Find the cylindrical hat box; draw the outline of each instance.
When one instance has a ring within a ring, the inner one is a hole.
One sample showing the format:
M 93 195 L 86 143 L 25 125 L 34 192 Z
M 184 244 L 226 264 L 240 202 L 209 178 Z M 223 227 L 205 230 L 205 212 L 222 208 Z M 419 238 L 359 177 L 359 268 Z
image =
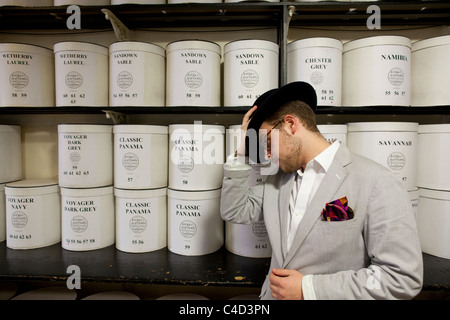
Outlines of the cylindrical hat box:
M 417 173 L 417 186 L 425 188 L 450 191 L 450 124 L 433 124 L 431 125 L 419 125 L 418 134 L 418 150 Z
M 206 191 L 197 191 L 193 192 L 187 191 L 177 191 L 168 189 L 168 248 L 171 252 L 183 255 L 190 256 L 205 255 L 216 251 L 221 248 L 224 242 L 224 223 L 220 215 L 220 203 L 221 189 Z
M 199 40 L 183 40 L 169 43 L 166 48 L 167 65 L 166 78 L 166 106 L 200 106 L 209 107 L 220 106 L 220 66 L 221 48 L 217 43 Z
M 0 125 L 0 183 L 3 183 L 20 180 L 22 178 L 21 135 L 21 126 L 5 125 Z
M 411 100 L 411 92 L 410 88 L 411 78 L 411 42 L 409 38 L 398 36 L 377 36 L 350 41 L 344 44 L 343 49 L 343 83 L 342 106 L 376 106 L 380 105 L 395 106 L 410 106 Z
M 109 102 L 110 106 L 165 106 L 165 49 L 154 44 L 141 42 L 129 41 L 112 43 L 109 48 L 109 93 L 110 97 Z
M 113 186 L 106 186 L 108 187 L 79 189 L 61 188 L 61 192 L 62 238 L 61 240 L 63 249 L 74 251 L 85 251 L 99 249 L 114 244 L 115 238 L 115 210 L 113 190 Z
M 335 141 L 339 141 L 341 144 L 346 145 L 347 141 L 347 125 L 343 124 L 345 125 L 335 124 L 337 125 L 317 125 L 317 127 L 322 135 L 328 142 L 332 143 Z
M 418 41 L 412 44 L 412 69 L 411 92 L 412 92 L 411 101 L 411 106 L 427 106 L 450 105 L 450 35 L 447 35 Z
M 11 300 L 28 300 L 26 301 L 34 300 L 38 300 L 42 301 L 47 300 L 59 300 L 57 301 L 66 300 L 77 300 L 77 291 L 70 289 L 66 286 L 51 286 L 49 287 L 43 287 L 21 293 L 13 297 Z
M 450 192 L 448 191 L 436 190 L 420 188 L 419 208 L 417 217 L 419 238 L 423 252 L 429 254 L 447 259 L 450 259 Z
M 56 98 L 56 106 L 108 106 L 109 102 L 108 86 L 109 88 L 108 73 L 109 64 L 108 57 L 108 48 L 97 44 L 78 42 L 61 42 L 54 45 L 55 59 L 55 76 Z
M 86 188 L 113 185 L 113 134 L 111 125 L 93 125 L 87 124 L 83 125 L 69 124 L 58 125 L 58 145 L 59 183 L 61 187 L 78 188 Z
M 0 184 L 0 242 L 5 241 L 6 239 L 6 209 L 5 190 L 5 184 Z
M 169 152 L 169 188 L 179 190 L 210 190 L 222 187 L 224 156 L 224 135 L 225 131 L 224 126 L 218 125 L 205 125 L 199 124 L 189 125 L 183 125 L 169 125 L 169 132 L 170 139 Z
M 137 253 L 154 251 L 163 248 L 167 246 L 167 188 L 154 189 L 150 190 L 128 190 L 115 188 L 116 218 L 116 248 L 124 252 Z
M 264 221 L 259 221 L 249 225 L 245 224 L 235 224 L 226 222 L 225 243 L 227 250 L 237 255 L 254 258 L 267 258 L 271 256 L 272 251 L 266 228 Z
M 54 2 L 53 0 L 0 0 L 0 6 L 15 6 L 34 7 L 49 6 L 53 6 Z
M 55 96 L 54 57 L 51 49 L 28 44 L 8 43 L 0 43 L 0 68 L 2 71 L 0 74 L 0 106 L 48 107 L 55 107 Z
M 373 160 L 389 169 L 403 184 L 408 191 L 416 188 L 417 150 L 417 137 L 418 123 L 402 122 L 360 122 L 358 123 L 348 123 L 347 145 L 350 150 L 358 154 Z
M 113 127 L 114 137 L 114 185 L 116 188 L 129 189 L 149 189 L 166 187 L 168 183 L 168 126 L 139 125 L 116 125 Z
M 342 55 L 343 45 L 341 41 L 333 38 L 317 37 L 319 38 L 310 38 L 294 41 L 288 44 L 287 49 L 287 82 L 299 81 L 303 81 L 312 85 L 316 92 L 317 96 L 317 105 L 322 106 L 341 106 L 342 76 Z
M 46 180 L 23 180 L 7 184 L 5 185 L 6 207 L 6 244 L 8 248 L 15 249 L 30 249 L 43 247 L 55 244 L 61 241 L 61 221 L 60 198 L 57 180 L 52 179 Z
M 54 0 L 54 6 L 71 5 L 91 6 L 107 5 L 110 5 L 110 0 Z
M 101 292 L 92 294 L 81 299 L 82 300 L 106 300 L 110 301 L 117 300 L 140 300 L 140 298 L 136 295 L 130 292 L 124 291 L 104 291 L 106 292 Z
M 224 47 L 224 106 L 251 106 L 256 99 L 267 91 L 278 87 L 279 45 L 273 42 L 264 40 L 240 40 L 227 43 Z

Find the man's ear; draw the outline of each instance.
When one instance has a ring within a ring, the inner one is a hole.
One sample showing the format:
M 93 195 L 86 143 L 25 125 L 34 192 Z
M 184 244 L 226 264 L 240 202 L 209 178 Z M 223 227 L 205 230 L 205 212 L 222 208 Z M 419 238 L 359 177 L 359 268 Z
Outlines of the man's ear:
M 286 115 L 284 118 L 284 120 L 286 124 L 287 129 L 292 133 L 290 134 L 295 134 L 295 133 L 298 129 L 299 123 L 295 117 L 296 116 L 290 115 Z

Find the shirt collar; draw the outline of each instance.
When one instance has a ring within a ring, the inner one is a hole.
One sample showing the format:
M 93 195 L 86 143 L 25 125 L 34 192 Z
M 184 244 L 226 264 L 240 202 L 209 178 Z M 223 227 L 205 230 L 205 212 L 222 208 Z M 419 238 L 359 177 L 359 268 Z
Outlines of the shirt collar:
M 326 173 L 331 165 L 331 164 L 338 149 L 340 144 L 337 140 L 328 147 L 308 163 L 307 166 L 311 163 L 319 166 L 314 166 L 316 171 L 321 167 L 325 172 Z M 300 176 L 304 176 L 301 170 L 297 170 L 297 172 Z

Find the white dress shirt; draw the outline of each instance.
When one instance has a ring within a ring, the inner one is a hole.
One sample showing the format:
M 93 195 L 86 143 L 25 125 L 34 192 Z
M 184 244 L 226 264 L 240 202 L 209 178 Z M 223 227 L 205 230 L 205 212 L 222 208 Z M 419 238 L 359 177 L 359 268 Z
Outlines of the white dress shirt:
M 306 164 L 304 172 L 297 170 L 289 204 L 289 216 L 287 228 L 287 250 L 289 251 L 298 228 L 301 221 L 307 208 L 319 187 L 332 162 L 339 147 L 339 142 L 335 141 L 334 143 Z M 302 289 L 304 300 L 316 300 L 315 294 L 312 281 L 314 275 L 304 275 L 302 279 Z
M 299 224 L 302 219 L 307 208 L 320 185 L 334 158 L 339 146 L 339 142 L 336 141 L 330 146 L 306 164 L 304 172 L 297 170 L 289 204 L 289 216 L 287 230 L 288 237 L 287 242 L 287 251 L 289 251 L 296 233 Z

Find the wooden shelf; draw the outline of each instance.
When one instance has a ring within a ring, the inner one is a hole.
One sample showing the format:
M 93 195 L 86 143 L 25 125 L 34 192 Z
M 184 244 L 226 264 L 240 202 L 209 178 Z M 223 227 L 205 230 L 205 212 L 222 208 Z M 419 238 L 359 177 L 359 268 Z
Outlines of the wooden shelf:
M 448 25 L 450 18 L 450 4 L 446 1 L 414 1 L 396 1 L 350 2 L 334 1 L 312 2 L 263 2 L 218 3 L 202 4 L 198 3 L 157 5 L 140 5 L 80 6 L 82 17 L 82 29 L 112 29 L 101 10 L 105 8 L 111 10 L 129 29 L 176 27 L 188 27 L 259 26 L 276 27 L 283 23 L 283 11 L 290 7 L 296 8 L 290 24 L 294 26 L 355 25 L 366 27 L 366 21 L 370 15 L 366 11 L 369 5 L 377 5 L 381 11 L 383 25 Z M 66 26 L 66 20 L 71 14 L 66 13 L 67 6 L 41 7 L 9 7 L 0 7 L 0 30 L 11 30 L 60 29 L 70 33 Z
M 112 29 L 111 24 L 100 10 L 104 8 L 111 10 L 128 28 L 134 29 L 138 28 L 167 27 L 202 27 L 213 26 L 217 27 L 226 26 L 277 26 L 282 19 L 281 11 L 284 6 L 279 3 L 264 3 L 198 4 L 138 5 L 83 6 L 79 6 L 81 11 L 81 28 L 86 29 Z M 66 20 L 71 14 L 66 13 L 67 6 L 55 7 L 0 7 L 0 29 L 18 30 L 41 29 L 58 29 L 67 31 Z
M 106 111 L 112 111 L 125 114 L 221 114 L 244 114 L 251 108 L 248 106 L 226 107 L 202 107 L 189 106 L 185 107 L 0 107 L 0 116 L 4 114 L 100 114 Z M 380 114 L 414 115 L 435 114 L 450 114 L 450 106 L 413 107 L 381 106 L 353 107 L 323 107 L 319 106 L 316 111 L 317 115 L 324 114 L 359 114 L 363 115 Z
M 441 106 L 419 107 L 410 107 L 388 106 L 377 106 L 355 107 L 321 107 L 319 106 L 316 111 L 316 114 L 345 114 L 376 115 L 376 114 L 380 115 L 384 114 L 395 115 L 412 115 L 435 114 L 450 114 L 450 106 Z
M 251 107 L 5 107 L 0 109 L 0 115 L 5 114 L 99 114 L 108 111 L 112 111 L 125 114 L 168 114 L 172 113 L 183 114 L 209 114 L 244 113 Z
M 293 26 L 339 26 L 343 25 L 348 26 L 360 26 L 366 28 L 366 22 L 372 13 L 367 13 L 367 9 L 371 4 L 380 7 L 381 19 L 382 26 L 407 25 L 448 25 L 450 20 L 450 3 L 443 1 L 430 1 L 377 1 L 369 2 L 365 1 L 357 2 L 350 2 L 332 1 L 326 2 L 290 3 L 295 6 L 296 10 L 291 22 Z
M 66 281 L 70 274 L 66 273 L 68 266 L 73 265 L 80 267 L 82 281 L 93 282 L 118 283 L 164 284 L 214 286 L 247 287 L 261 287 L 268 270 L 270 262 L 270 258 L 249 258 L 235 255 L 223 248 L 216 252 L 207 255 L 197 256 L 183 256 L 170 252 L 167 248 L 147 253 L 127 253 L 119 251 L 113 245 L 102 249 L 81 252 L 64 250 L 60 243 L 42 248 L 26 250 L 13 250 L 6 247 L 6 240 L 0 244 L 0 280 L 15 281 L 19 280 L 40 281 Z
M 0 244 L 0 280 L 9 281 L 66 281 L 70 274 L 66 273 L 68 265 L 76 265 L 80 267 L 82 282 L 126 283 L 145 284 L 186 285 L 240 287 L 261 287 L 270 266 L 270 258 L 249 258 L 236 255 L 231 253 L 223 247 L 219 250 L 211 254 L 199 256 L 184 256 L 172 253 L 167 248 L 147 253 L 127 253 L 119 251 L 112 246 L 96 250 L 80 252 L 64 250 L 60 243 L 42 248 L 26 250 L 13 250 L 6 247 L 6 240 Z M 423 291 L 450 291 L 450 260 L 423 254 L 424 268 L 424 282 Z
M 428 291 L 450 291 L 450 259 L 446 259 L 426 254 L 423 254 L 424 268 L 424 281 L 423 290 Z

